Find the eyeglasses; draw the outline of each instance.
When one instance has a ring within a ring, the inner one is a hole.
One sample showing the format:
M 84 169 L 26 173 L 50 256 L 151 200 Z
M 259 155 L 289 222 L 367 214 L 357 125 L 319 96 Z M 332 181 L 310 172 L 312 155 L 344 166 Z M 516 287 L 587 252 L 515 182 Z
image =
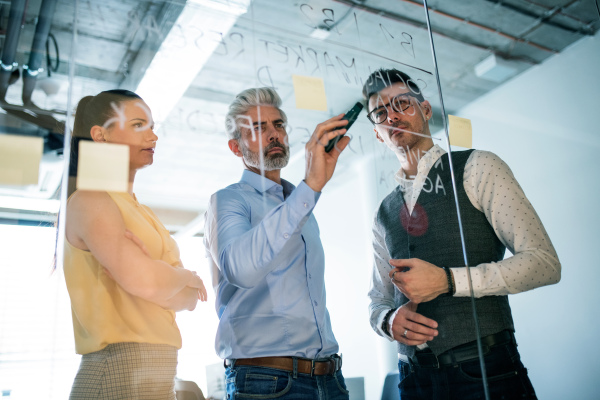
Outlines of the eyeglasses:
M 380 124 L 386 121 L 388 114 L 388 107 L 391 107 L 392 111 L 397 112 L 404 113 L 411 105 L 411 96 L 419 101 L 423 101 L 423 97 L 419 94 L 407 93 L 403 93 L 392 98 L 389 103 L 382 106 L 376 108 L 367 114 L 367 118 L 374 124 Z

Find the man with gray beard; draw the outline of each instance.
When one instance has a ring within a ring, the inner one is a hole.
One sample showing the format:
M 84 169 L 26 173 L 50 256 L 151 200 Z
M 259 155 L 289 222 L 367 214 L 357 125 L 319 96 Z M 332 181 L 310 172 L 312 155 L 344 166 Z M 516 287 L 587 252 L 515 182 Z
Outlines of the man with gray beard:
M 280 109 L 281 99 L 272 88 L 257 88 L 241 91 L 230 106 L 226 121 L 230 150 L 241 159 L 245 169 L 239 182 L 219 191 L 212 196 L 206 216 L 204 241 L 211 268 L 219 324 L 215 342 L 217 354 L 225 360 L 228 400 L 238 397 L 271 398 L 349 399 L 341 369 L 341 361 L 325 303 L 324 270 L 324 256 L 317 223 L 312 213 L 322 189 L 332 176 L 340 153 L 347 145 L 349 137 L 342 137 L 333 151 L 326 153 L 324 147 L 329 140 L 346 132 L 343 128 L 347 122 L 338 115 L 318 125 L 306 146 L 306 178 L 295 187 L 280 177 L 281 169 L 287 165 L 290 156 L 286 129 L 287 115 Z

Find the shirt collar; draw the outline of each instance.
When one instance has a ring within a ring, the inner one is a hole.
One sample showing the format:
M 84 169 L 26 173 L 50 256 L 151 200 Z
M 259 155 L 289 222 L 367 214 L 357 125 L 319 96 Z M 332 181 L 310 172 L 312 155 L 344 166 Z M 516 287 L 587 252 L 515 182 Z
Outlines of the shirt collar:
M 425 170 L 429 170 L 442 155 L 446 153 L 446 151 L 438 145 L 436 144 L 425 153 L 421 158 L 418 163 L 417 170 L 417 174 L 419 174 Z M 396 173 L 394 177 L 397 182 L 401 187 L 403 189 L 411 185 L 414 179 L 414 177 L 411 179 L 406 176 L 406 174 L 401 167 Z
M 255 189 L 261 193 L 267 192 L 273 189 L 278 190 L 276 189 L 282 190 L 284 198 L 285 198 L 291 193 L 295 186 L 289 182 L 283 179 L 281 179 L 282 184 L 280 185 L 273 181 L 261 175 L 249 170 L 245 169 L 242 175 L 241 181 L 251 186 Z

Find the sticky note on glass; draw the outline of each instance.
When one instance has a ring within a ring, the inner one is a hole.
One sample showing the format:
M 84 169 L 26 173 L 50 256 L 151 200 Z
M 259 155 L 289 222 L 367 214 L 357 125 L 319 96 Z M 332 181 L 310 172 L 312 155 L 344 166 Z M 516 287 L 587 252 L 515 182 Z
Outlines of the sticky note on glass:
M 472 148 L 472 129 L 471 120 L 469 119 L 457 117 L 452 115 L 448 115 L 449 125 L 449 132 L 450 144 L 453 146 L 457 146 L 465 148 Z
M 79 153 L 76 186 L 78 190 L 90 190 L 103 191 L 126 192 L 128 189 L 129 171 L 129 146 L 125 145 L 117 144 L 98 143 L 90 141 L 79 141 Z
M 297 75 L 292 75 L 296 104 L 296 108 L 323 111 L 327 111 L 327 101 L 325 91 L 324 82 L 322 78 Z
M 0 184 L 11 185 L 29 185 L 38 183 L 39 175 L 39 169 L 43 151 L 43 138 L 39 137 L 31 137 L 15 135 L 0 135 Z

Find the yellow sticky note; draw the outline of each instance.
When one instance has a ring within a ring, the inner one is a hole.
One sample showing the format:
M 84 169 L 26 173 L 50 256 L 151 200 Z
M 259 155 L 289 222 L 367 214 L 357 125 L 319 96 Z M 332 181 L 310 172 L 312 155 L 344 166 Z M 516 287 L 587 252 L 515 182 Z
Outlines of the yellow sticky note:
M 323 111 L 327 111 L 327 101 L 325 91 L 324 82 L 322 78 L 297 75 L 292 75 L 296 104 L 296 108 Z
M 0 184 L 13 185 L 29 185 L 38 183 L 40 162 L 42 157 L 43 149 L 43 138 L 39 137 L 32 137 L 13 135 L 0 135 Z
M 465 148 L 472 148 L 472 129 L 471 120 L 469 119 L 457 117 L 453 115 L 448 115 L 449 125 L 449 134 L 450 144 L 453 146 L 457 146 Z
M 126 192 L 128 189 L 129 171 L 129 146 L 118 144 L 98 143 L 90 141 L 79 141 L 79 153 L 76 185 L 78 190 L 96 190 L 103 191 Z

